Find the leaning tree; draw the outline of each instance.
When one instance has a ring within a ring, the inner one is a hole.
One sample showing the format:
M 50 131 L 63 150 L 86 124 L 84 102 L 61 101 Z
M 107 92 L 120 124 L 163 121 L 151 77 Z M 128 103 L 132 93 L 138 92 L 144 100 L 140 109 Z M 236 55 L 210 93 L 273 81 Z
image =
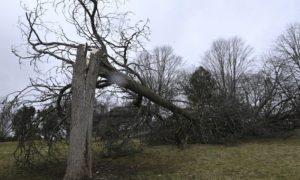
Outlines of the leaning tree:
M 69 150 L 67 168 L 64 179 L 77 179 L 92 178 L 92 154 L 91 150 L 92 136 L 92 118 L 94 109 L 95 95 L 99 90 L 112 85 L 116 85 L 124 90 L 129 91 L 135 94 L 138 102 L 145 98 L 191 121 L 192 119 L 189 114 L 153 91 L 145 85 L 140 75 L 134 70 L 137 65 L 133 59 L 135 53 L 143 49 L 143 44 L 147 39 L 149 33 L 148 22 L 139 21 L 133 25 L 130 21 L 130 12 L 120 13 L 120 2 L 117 0 L 113 1 L 97 0 L 36 0 L 33 8 L 24 5 L 25 12 L 25 16 L 19 25 L 26 43 L 22 48 L 14 48 L 13 51 L 21 60 L 29 59 L 37 71 L 41 70 L 41 63 L 45 62 L 51 65 L 47 78 L 42 78 L 43 76 L 31 81 L 31 85 L 26 88 L 17 95 L 29 93 L 34 96 L 30 102 L 44 103 L 50 105 L 55 101 L 57 111 L 60 117 L 64 118 L 63 103 L 67 102 L 69 96 L 71 99 L 71 116 Z M 31 93 L 34 89 L 35 93 Z

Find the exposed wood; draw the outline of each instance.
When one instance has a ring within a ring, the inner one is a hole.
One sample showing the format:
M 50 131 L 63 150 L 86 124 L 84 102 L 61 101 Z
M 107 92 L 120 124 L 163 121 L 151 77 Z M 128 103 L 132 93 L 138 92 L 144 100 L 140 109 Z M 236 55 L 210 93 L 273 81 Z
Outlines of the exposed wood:
M 78 48 L 76 61 L 74 65 L 73 77 L 72 82 L 72 110 L 71 117 L 70 138 L 70 142 L 69 149 L 67 170 L 64 179 L 69 180 L 92 179 L 92 128 L 93 116 L 95 97 L 95 91 L 99 68 L 99 61 L 96 60 L 96 56 L 92 55 L 88 64 L 85 54 L 85 48 L 83 45 Z

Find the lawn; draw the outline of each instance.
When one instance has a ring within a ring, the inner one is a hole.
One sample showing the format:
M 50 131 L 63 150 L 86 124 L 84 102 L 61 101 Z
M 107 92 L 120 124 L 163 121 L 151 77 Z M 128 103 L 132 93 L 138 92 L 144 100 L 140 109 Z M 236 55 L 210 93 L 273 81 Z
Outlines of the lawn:
M 251 141 L 229 146 L 221 145 L 191 145 L 187 150 L 180 150 L 173 146 L 153 146 L 145 147 L 142 153 L 137 154 L 126 157 L 112 158 L 103 158 L 95 153 L 94 167 L 95 179 L 290 179 L 300 179 L 300 138 L 291 138 L 287 139 L 268 139 Z M 45 168 L 41 167 L 34 170 L 28 170 L 15 167 L 12 153 L 17 143 L 7 142 L 0 144 L 0 179 L 58 179 L 63 175 L 64 169 L 64 163 Z

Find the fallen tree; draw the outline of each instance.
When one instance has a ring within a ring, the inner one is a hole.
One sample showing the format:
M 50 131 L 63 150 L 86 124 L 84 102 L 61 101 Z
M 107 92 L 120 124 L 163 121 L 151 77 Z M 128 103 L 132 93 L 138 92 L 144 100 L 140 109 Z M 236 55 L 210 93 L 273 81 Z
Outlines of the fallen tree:
M 58 0 L 50 4 L 48 0 L 36 1 L 36 6 L 31 10 L 26 9 L 25 19 L 20 25 L 23 34 L 27 43 L 25 55 L 23 55 L 16 49 L 12 50 L 21 60 L 30 59 L 32 64 L 38 69 L 39 63 L 45 60 L 58 60 L 62 63 L 56 66 L 56 70 L 50 78 L 33 80 L 25 93 L 34 91 L 39 93 L 35 97 L 34 102 L 52 104 L 56 101 L 56 107 L 58 111 L 58 115 L 63 119 L 65 115 L 61 104 L 71 99 L 71 109 L 70 140 L 67 169 L 64 179 L 92 179 L 92 158 L 91 145 L 93 108 L 95 100 L 95 94 L 96 88 L 100 89 L 115 84 L 127 91 L 133 92 L 137 97 L 136 105 L 139 105 L 144 97 L 160 106 L 170 110 L 177 116 L 184 117 L 192 122 L 192 118 L 189 113 L 170 102 L 146 87 L 141 77 L 133 68 L 139 64 L 135 64 L 129 57 L 129 54 L 136 53 L 142 46 L 142 39 L 147 39 L 148 31 L 147 21 L 146 23 L 139 22 L 134 25 L 130 25 L 127 18 L 128 13 L 118 13 L 110 9 L 106 11 L 111 2 L 96 0 L 74 0 L 62 1 Z M 73 39 L 67 36 L 66 29 L 62 27 L 63 23 L 59 24 L 57 28 L 48 23 L 46 13 L 53 8 L 55 14 L 56 13 L 65 15 L 65 22 L 72 25 L 75 29 L 78 39 Z M 57 71 L 63 78 L 57 78 Z M 119 5 L 118 0 L 115 5 Z

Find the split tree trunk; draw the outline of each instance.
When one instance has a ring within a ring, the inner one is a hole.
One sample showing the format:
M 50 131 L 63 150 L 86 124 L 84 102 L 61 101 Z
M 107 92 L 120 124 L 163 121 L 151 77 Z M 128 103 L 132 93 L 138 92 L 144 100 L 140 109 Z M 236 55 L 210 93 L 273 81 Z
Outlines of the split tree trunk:
M 85 46 L 78 46 L 76 61 L 74 65 L 72 84 L 72 105 L 71 116 L 70 139 L 69 150 L 66 174 L 65 173 L 64 180 L 71 180 L 92 179 L 92 129 L 93 116 L 95 97 L 95 91 L 96 83 L 98 75 L 99 67 L 99 61 L 97 61 L 96 55 L 92 55 L 89 62 L 88 62 L 85 51 Z
M 171 102 L 154 93 L 152 90 L 136 82 L 110 65 L 103 53 L 99 51 L 95 54 L 91 55 L 90 62 L 87 61 L 84 46 L 80 46 L 78 49 L 73 75 L 72 86 L 72 111 L 71 118 L 70 139 L 68 161 L 67 169 L 64 180 L 71 180 L 92 179 L 92 120 L 93 116 L 96 84 L 98 75 L 109 80 L 111 84 L 116 84 L 132 91 L 147 98 L 157 104 L 170 110 L 174 113 L 181 115 L 193 122 L 193 119 L 188 112 L 178 107 Z

